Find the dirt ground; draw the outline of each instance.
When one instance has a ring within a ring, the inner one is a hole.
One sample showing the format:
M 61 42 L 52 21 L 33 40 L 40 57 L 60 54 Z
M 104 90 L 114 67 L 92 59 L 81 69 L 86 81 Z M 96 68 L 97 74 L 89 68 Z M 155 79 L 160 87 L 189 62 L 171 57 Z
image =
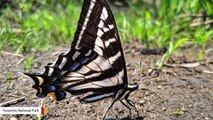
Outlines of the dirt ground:
M 129 83 L 139 82 L 140 86 L 139 90 L 131 94 L 130 98 L 135 104 L 139 112 L 139 117 L 136 113 L 133 108 L 131 116 L 132 119 L 145 120 L 213 120 L 213 51 L 207 53 L 202 61 L 197 61 L 197 55 L 198 51 L 195 47 L 187 48 L 184 47 L 176 53 L 162 69 L 161 71 L 154 71 L 151 75 L 149 71 L 153 69 L 156 63 L 163 55 L 142 55 L 139 51 L 143 46 L 136 42 L 134 44 L 126 43 L 124 46 L 125 55 L 129 79 Z M 22 102 L 15 103 L 9 106 L 26 106 L 35 107 L 39 106 L 41 99 L 38 99 L 35 95 L 36 91 L 31 87 L 34 83 L 31 79 L 17 72 L 18 71 L 24 71 L 23 58 L 30 55 L 17 55 L 11 52 L 1 51 L 0 56 L 0 104 L 22 97 L 25 97 Z M 58 120 L 62 119 L 71 120 L 92 120 L 101 119 L 106 109 L 111 104 L 111 99 L 107 99 L 90 104 L 80 104 L 78 100 L 80 96 L 76 96 L 59 102 L 52 102 L 47 98 L 45 103 L 48 108 L 48 113 L 45 119 L 52 120 Z M 32 72 L 42 72 L 45 65 L 50 62 L 53 62 L 61 52 L 66 52 L 69 48 L 69 46 L 63 46 L 44 52 L 30 53 L 35 55 L 35 59 L 32 68 Z M 107 116 L 108 120 L 115 120 L 117 114 L 117 117 L 123 120 L 128 120 L 130 119 L 128 110 L 118 102 L 117 102 L 110 111 Z M 37 119 L 35 115 L 0 115 L 0 120 L 24 120 Z M 213 48 L 210 44 L 209 48 Z M 156 76 L 158 72 L 160 74 Z

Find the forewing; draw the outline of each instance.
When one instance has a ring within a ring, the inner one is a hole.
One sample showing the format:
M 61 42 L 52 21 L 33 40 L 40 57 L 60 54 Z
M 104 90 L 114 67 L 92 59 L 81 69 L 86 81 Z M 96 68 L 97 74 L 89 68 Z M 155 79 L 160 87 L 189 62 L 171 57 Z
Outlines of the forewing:
M 75 34 L 74 40 L 72 44 L 72 48 L 76 48 L 77 49 L 81 47 L 86 47 L 94 50 L 95 51 L 107 61 L 113 68 L 120 77 L 121 77 L 125 84 L 127 84 L 127 76 L 124 57 L 123 52 L 120 41 L 114 18 L 110 9 L 106 2 L 103 0 L 84 0 L 82 11 L 80 17 L 78 24 L 77 30 Z

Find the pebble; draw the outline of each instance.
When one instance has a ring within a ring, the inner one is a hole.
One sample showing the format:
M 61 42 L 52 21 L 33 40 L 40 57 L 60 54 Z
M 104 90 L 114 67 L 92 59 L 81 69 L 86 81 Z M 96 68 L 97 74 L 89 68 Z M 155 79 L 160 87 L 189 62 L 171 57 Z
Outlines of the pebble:
M 188 107 L 191 108 L 194 106 L 191 104 L 189 104 Z
M 142 84 L 139 85 L 139 89 L 142 90 L 147 90 L 148 88 L 148 86 L 147 85 L 142 83 Z
M 162 85 L 158 85 L 157 88 L 157 89 L 161 89 L 162 87 Z
M 166 111 L 166 107 L 163 107 L 162 110 L 165 111 Z
M 142 105 L 147 101 L 143 100 L 140 100 L 139 103 L 141 105 Z

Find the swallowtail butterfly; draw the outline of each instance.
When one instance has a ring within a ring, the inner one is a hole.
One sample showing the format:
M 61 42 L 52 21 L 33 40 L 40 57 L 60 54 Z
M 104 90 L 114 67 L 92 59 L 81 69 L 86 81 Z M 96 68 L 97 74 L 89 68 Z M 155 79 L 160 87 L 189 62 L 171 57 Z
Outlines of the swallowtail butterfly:
M 134 90 L 138 89 L 138 84 L 128 84 L 127 78 L 127 74 L 124 57 L 120 40 L 116 26 L 115 20 L 109 7 L 105 0 L 84 0 L 83 6 L 75 35 L 72 43 L 71 48 L 68 52 L 60 54 L 57 59 L 55 63 L 50 63 L 46 66 L 43 73 L 23 73 L 29 76 L 33 79 L 35 83 L 32 87 L 36 89 L 37 91 L 36 95 L 39 97 L 46 97 L 47 95 L 57 100 L 61 100 L 65 99 L 69 95 L 87 95 L 80 99 L 80 103 L 88 103 L 97 101 L 109 97 L 114 98 L 110 106 L 104 115 L 104 119 L 107 113 L 116 101 L 119 101 L 130 110 L 130 106 L 135 108 L 132 102 L 128 98 L 129 94 Z

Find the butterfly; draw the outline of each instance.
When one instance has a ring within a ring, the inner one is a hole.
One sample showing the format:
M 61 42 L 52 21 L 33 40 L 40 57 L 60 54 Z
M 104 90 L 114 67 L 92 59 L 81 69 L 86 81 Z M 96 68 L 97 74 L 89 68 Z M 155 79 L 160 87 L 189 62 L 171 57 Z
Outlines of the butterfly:
M 80 99 L 80 103 L 89 103 L 111 97 L 113 101 L 106 111 L 103 118 L 104 118 L 110 109 L 116 101 L 119 101 L 130 110 L 130 107 L 135 107 L 133 103 L 128 98 L 130 93 L 138 89 L 138 83 L 128 84 L 127 72 L 125 64 L 124 54 L 122 48 L 115 21 L 112 13 L 109 6 L 105 0 L 84 0 L 82 9 L 76 32 L 70 49 L 65 53 L 61 53 L 58 58 L 54 63 L 50 63 L 46 65 L 43 73 L 23 73 L 32 78 L 35 83 L 32 87 L 36 89 L 37 91 L 36 95 L 39 97 L 43 97 L 50 96 L 56 100 L 62 100 L 66 98 L 70 95 L 87 95 Z

